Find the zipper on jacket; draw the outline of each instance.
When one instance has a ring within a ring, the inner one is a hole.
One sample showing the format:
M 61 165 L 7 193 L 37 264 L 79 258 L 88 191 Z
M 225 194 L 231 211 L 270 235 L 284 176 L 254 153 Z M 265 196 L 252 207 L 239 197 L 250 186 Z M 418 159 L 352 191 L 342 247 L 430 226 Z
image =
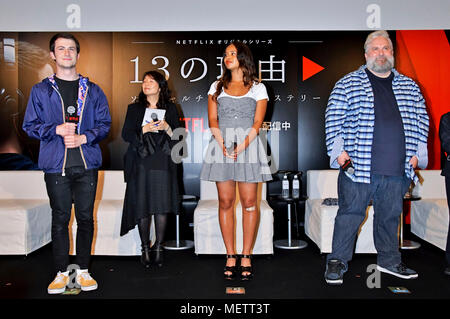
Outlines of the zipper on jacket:
M 84 108 L 86 101 L 89 88 L 86 84 L 85 100 L 84 98 L 83 103 L 81 110 L 81 112 L 78 125 L 78 134 L 80 134 L 81 124 L 83 116 Z M 81 144 L 79 147 L 81 156 L 85 166 L 86 171 L 87 170 L 87 166 L 85 158 L 83 152 Z
M 63 123 L 65 123 L 65 109 L 63 100 L 61 95 L 58 90 L 57 90 L 55 86 L 52 85 L 53 89 L 56 91 L 60 98 L 61 102 L 62 111 L 63 117 Z M 67 156 L 67 148 L 65 145 L 64 157 L 62 169 L 62 176 L 65 176 L 65 168 Z

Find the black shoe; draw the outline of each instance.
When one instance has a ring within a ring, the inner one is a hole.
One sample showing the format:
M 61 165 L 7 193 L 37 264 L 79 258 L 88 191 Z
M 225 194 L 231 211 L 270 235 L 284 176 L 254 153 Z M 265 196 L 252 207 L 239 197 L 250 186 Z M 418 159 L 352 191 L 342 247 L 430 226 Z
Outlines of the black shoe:
M 344 274 L 347 270 L 345 264 L 339 260 L 335 259 L 332 259 L 327 262 L 325 275 L 325 279 L 328 284 L 333 285 L 339 285 L 343 284 L 343 278 Z
M 235 279 L 237 270 L 237 255 L 226 255 L 226 259 L 233 258 L 235 259 L 235 265 L 233 266 L 225 266 L 224 271 L 224 278 L 227 280 L 231 280 Z
M 155 244 L 152 248 L 151 250 L 153 254 L 154 258 L 153 262 L 159 267 L 162 267 L 163 264 L 164 250 L 161 244 Z
M 142 264 L 145 268 L 149 268 L 151 264 L 150 250 L 150 246 L 147 244 L 148 245 L 143 245 L 142 248 L 141 253 L 142 251 L 141 259 L 140 259 Z
M 449 275 L 450 277 L 450 266 L 446 266 L 448 267 L 444 270 L 444 274 L 446 275 Z
M 408 268 L 402 263 L 400 263 L 400 264 L 388 267 L 382 267 L 378 265 L 377 268 L 379 271 L 390 274 L 403 279 L 410 279 L 417 278 L 418 276 L 417 272 L 413 270 Z
M 241 281 L 248 281 L 252 279 L 253 279 L 253 267 L 251 266 L 242 266 L 241 264 L 240 269 Z M 242 258 L 246 258 L 251 259 L 251 255 L 243 255 L 241 256 L 241 260 L 242 262 Z M 246 274 L 243 273 L 248 273 Z

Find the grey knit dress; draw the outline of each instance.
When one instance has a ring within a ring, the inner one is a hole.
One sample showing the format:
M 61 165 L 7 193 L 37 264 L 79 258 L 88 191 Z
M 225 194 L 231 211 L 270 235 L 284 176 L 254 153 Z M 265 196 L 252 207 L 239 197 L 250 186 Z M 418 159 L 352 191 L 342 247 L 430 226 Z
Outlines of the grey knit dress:
M 236 160 L 231 159 L 224 156 L 221 147 L 214 137 L 212 136 L 204 157 L 203 165 L 200 176 L 201 180 L 216 181 L 223 181 L 232 180 L 242 182 L 263 182 L 272 180 L 268 159 L 266 151 L 267 146 L 263 144 L 261 139 L 258 135 L 243 152 L 239 154 Z M 219 128 L 224 139 L 225 146 L 231 150 L 233 148 L 233 144 L 238 145 L 244 141 L 250 130 L 254 122 L 257 101 L 263 99 L 268 99 L 266 88 L 263 83 L 255 83 L 246 95 L 240 96 L 232 96 L 222 91 L 217 100 L 218 116 Z M 216 90 L 217 81 L 212 84 L 208 94 L 213 95 Z

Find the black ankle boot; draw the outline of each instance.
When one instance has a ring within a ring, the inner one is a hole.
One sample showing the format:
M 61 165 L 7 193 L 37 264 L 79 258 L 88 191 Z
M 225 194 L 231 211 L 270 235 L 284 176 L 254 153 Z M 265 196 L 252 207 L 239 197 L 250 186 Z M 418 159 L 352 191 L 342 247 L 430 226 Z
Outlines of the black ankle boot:
M 151 263 L 150 248 L 150 246 L 148 245 L 143 245 L 142 248 L 141 252 L 142 252 L 141 258 L 141 262 L 142 264 L 145 268 L 149 268 Z
M 163 263 L 163 258 L 164 250 L 161 244 L 155 244 L 152 248 L 152 250 L 154 258 L 153 262 L 159 267 L 162 267 Z

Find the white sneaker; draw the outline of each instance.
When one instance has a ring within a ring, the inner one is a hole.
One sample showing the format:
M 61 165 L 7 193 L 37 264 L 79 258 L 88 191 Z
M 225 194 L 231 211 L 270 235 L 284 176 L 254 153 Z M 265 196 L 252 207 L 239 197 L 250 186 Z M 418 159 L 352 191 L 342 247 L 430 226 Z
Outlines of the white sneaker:
M 81 271 L 77 269 L 77 273 L 76 280 L 77 284 L 80 286 L 82 291 L 89 291 L 96 290 L 98 287 L 97 283 L 90 275 L 87 271 L 88 270 Z
M 69 283 L 69 276 L 64 274 L 65 273 L 58 272 L 55 278 L 50 284 L 48 287 L 48 293 L 51 294 L 59 294 L 63 293 L 66 289 L 66 287 Z

